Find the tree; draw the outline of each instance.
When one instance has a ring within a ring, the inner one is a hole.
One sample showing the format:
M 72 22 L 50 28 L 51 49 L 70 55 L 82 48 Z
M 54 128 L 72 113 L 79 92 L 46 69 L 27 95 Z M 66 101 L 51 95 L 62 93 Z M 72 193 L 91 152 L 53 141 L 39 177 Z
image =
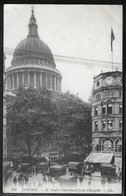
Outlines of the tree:
M 69 156 L 69 154 L 73 151 L 81 152 L 85 153 L 91 150 L 90 143 L 91 145 L 91 132 L 92 128 L 91 111 L 91 105 L 85 102 L 76 96 L 67 92 L 56 97 L 56 101 L 58 105 L 59 113 L 59 130 L 56 136 L 56 140 L 58 143 L 59 148 L 64 152 L 65 156 Z
M 17 141 L 23 141 L 25 144 L 27 148 L 27 152 L 29 156 L 29 160 L 31 161 L 31 158 L 34 154 L 39 153 L 39 150 L 43 143 L 47 143 L 50 140 L 51 136 L 56 129 L 56 124 L 58 116 L 58 112 L 56 104 L 54 100 L 52 99 L 51 94 L 48 90 L 44 89 L 40 89 L 40 90 L 30 88 L 26 89 L 20 88 L 17 93 L 17 94 L 15 98 L 12 102 L 8 102 L 7 107 L 7 128 L 8 136 L 14 137 L 13 142 L 14 142 L 12 146 L 16 146 Z

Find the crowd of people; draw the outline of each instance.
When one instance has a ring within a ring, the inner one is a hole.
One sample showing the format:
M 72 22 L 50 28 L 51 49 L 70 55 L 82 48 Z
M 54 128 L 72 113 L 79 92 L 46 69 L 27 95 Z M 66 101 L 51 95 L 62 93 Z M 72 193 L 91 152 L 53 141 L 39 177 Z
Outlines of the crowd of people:
M 29 180 L 29 175 L 25 175 L 21 172 L 18 176 L 19 177 L 14 176 L 13 179 L 13 184 L 16 188 L 16 186 L 21 186 L 21 187 L 25 186 L 32 187 L 41 187 L 45 184 L 47 184 L 49 183 L 55 186 L 55 182 L 56 183 L 58 182 L 56 178 L 49 175 L 48 169 L 47 171 L 42 171 L 41 174 L 41 180 L 38 181 L 33 183 Z M 88 179 L 88 186 L 91 186 L 92 184 L 92 175 L 95 171 L 95 169 L 94 165 L 90 164 L 88 164 L 84 163 L 82 170 L 82 171 L 78 176 L 78 174 L 76 175 L 78 180 L 80 184 L 80 186 L 82 186 L 84 181 L 85 176 L 89 176 L 85 178 Z M 107 184 L 111 184 L 111 176 L 106 177 L 101 175 L 100 179 L 101 181 L 101 185 L 104 186 L 107 182 Z M 35 165 L 32 169 L 32 174 L 33 176 L 37 176 L 38 174 L 37 166 L 36 168 Z M 117 176 L 118 181 L 120 181 L 122 177 L 122 174 L 120 169 Z M 74 175 L 76 174 L 68 171 L 66 174 L 69 175 Z

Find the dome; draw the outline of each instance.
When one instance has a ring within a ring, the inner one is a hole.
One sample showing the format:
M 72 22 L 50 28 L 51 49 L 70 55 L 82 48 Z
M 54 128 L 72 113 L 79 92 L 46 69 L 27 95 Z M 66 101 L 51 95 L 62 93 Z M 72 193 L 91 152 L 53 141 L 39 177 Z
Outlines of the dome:
M 34 10 L 32 10 L 32 14 L 30 20 L 30 24 L 29 22 L 28 27 L 29 29 L 27 38 L 23 40 L 19 43 L 14 51 L 13 58 L 11 64 L 14 65 L 15 59 L 18 63 L 18 59 L 22 59 L 26 57 L 37 57 L 47 59 L 53 62 L 54 66 L 55 64 L 54 59 L 51 51 L 49 47 L 39 38 L 37 28 L 38 30 L 38 25 L 36 23 L 36 19 L 34 15 Z
M 51 51 L 49 47 L 41 40 L 38 37 L 34 36 L 30 36 L 20 42 L 17 46 L 15 50 L 14 51 L 13 57 L 12 61 L 17 58 L 21 57 L 32 56 L 40 57 L 48 59 L 54 62 L 53 56 Z

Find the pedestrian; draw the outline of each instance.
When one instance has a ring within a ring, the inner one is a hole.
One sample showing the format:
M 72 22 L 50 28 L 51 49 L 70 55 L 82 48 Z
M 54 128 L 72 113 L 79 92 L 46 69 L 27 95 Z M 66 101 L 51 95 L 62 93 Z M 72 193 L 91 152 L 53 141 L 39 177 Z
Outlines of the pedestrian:
M 33 176 L 35 174 L 35 170 L 33 168 Z
M 46 177 L 44 173 L 43 178 L 43 184 L 47 183 L 46 182 Z
M 13 181 L 14 186 L 16 187 L 17 185 L 17 180 L 16 176 L 14 176 Z
M 83 180 L 83 176 L 81 175 L 79 179 L 80 184 L 82 187 Z
M 109 174 L 107 181 L 108 179 L 108 184 L 111 185 L 111 176 Z
M 36 185 L 37 184 L 33 183 L 33 187 L 36 187 Z
M 20 181 L 20 186 L 23 187 L 24 186 L 24 182 L 23 177 Z
M 48 181 L 51 182 L 52 182 L 52 178 L 53 177 L 49 176 Z
M 37 174 L 37 166 L 35 170 L 36 170 L 36 176 Z
M 88 186 L 91 186 L 91 178 L 89 176 Z
M 101 177 L 101 185 L 104 186 L 105 186 L 105 177 L 103 177 L 105 176 Z
M 94 166 L 92 164 L 90 167 L 91 172 L 94 173 Z
M 42 187 L 42 183 L 40 182 L 39 181 L 38 187 Z
M 86 170 L 89 170 L 89 164 L 86 165 Z
M 31 187 L 31 183 L 29 183 L 28 186 Z
M 118 175 L 118 182 L 119 180 L 119 183 L 122 178 L 122 170 L 119 170 Z
M 29 182 L 28 176 L 25 176 L 25 185 L 28 185 L 28 180 Z

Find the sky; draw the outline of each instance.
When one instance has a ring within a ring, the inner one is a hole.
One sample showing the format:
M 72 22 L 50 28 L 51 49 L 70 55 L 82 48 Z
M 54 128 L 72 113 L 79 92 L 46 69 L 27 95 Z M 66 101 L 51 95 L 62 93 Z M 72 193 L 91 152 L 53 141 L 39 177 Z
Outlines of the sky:
M 122 6 L 120 5 L 61 5 L 29 4 L 6 4 L 4 7 L 4 49 L 6 57 L 6 68 L 11 65 L 12 55 L 8 55 L 6 48 L 14 50 L 20 41 L 26 38 L 28 33 L 28 25 L 31 14 L 31 7 L 34 6 L 34 12 L 38 26 L 38 30 L 39 38 L 47 44 L 51 50 L 54 55 L 55 60 L 57 69 L 61 72 L 62 78 L 62 91 L 64 92 L 69 91 L 74 94 L 76 94 L 82 99 L 87 102 L 89 97 L 91 93 L 93 82 L 93 77 L 101 73 L 101 71 L 105 72 L 112 71 L 111 62 L 112 64 L 111 39 L 111 28 L 112 26 L 115 37 L 115 39 L 113 42 L 113 62 L 118 64 L 117 68 L 121 71 L 122 69 Z M 86 65 L 85 60 L 83 63 L 75 62 L 76 63 L 62 62 L 58 61 L 55 57 L 55 55 L 59 55 L 64 57 L 79 58 L 91 60 L 90 66 Z M 94 61 L 110 62 L 110 66 L 103 66 L 103 63 L 98 63 L 98 66 L 95 65 Z M 116 68 L 114 65 L 114 71 Z

